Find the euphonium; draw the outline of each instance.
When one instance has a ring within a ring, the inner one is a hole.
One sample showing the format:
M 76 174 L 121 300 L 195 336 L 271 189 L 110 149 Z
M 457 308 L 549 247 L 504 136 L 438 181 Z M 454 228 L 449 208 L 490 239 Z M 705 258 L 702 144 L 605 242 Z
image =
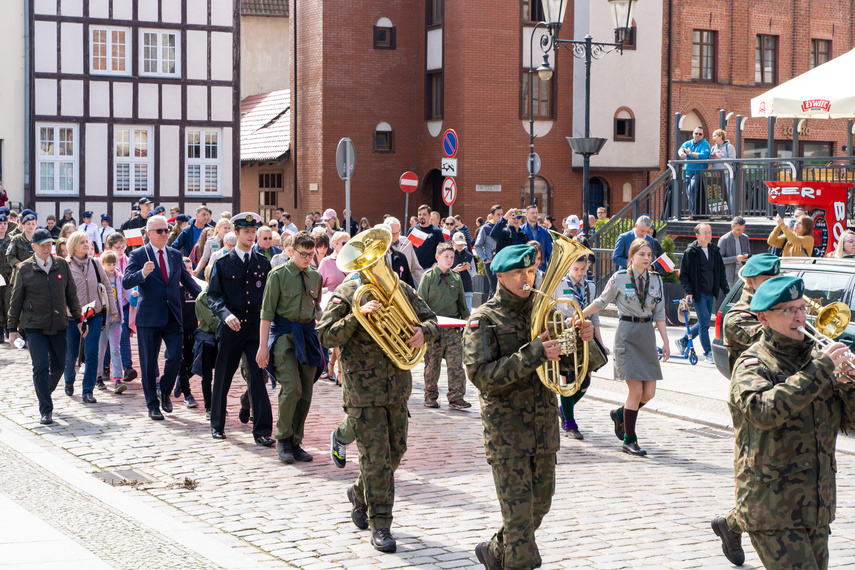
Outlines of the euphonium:
M 842 302 L 836 302 L 823 306 L 819 300 L 803 296 L 807 306 L 808 321 L 806 323 L 813 331 L 818 333 L 823 336 L 833 339 L 841 335 L 847 327 L 851 319 L 851 312 L 848 306 Z
M 354 315 L 396 367 L 405 370 L 413 369 L 423 358 L 427 347 L 416 348 L 407 344 L 407 340 L 413 336 L 415 327 L 420 326 L 420 322 L 410 302 L 398 286 L 398 278 L 389 263 L 386 254 L 391 242 L 391 234 L 388 230 L 375 228 L 361 232 L 349 240 L 337 255 L 337 267 L 344 272 L 358 272 L 363 284 L 356 290 L 351 301 Z M 363 296 L 369 293 L 380 303 L 381 308 L 364 316 L 359 310 Z
M 571 306 L 580 322 L 584 321 L 582 310 L 577 302 L 569 298 L 553 299 L 554 292 L 571 267 L 579 258 L 593 253 L 582 244 L 550 230 L 553 247 L 552 254 L 539 290 L 526 285 L 526 289 L 538 294 L 532 306 L 531 337 L 533 339 L 541 335 L 544 331 L 548 331 L 548 340 L 559 340 L 562 348 L 561 355 L 573 354 L 575 380 L 567 385 L 560 373 L 559 362 L 550 360 L 538 367 L 537 372 L 540 379 L 547 388 L 563 396 L 570 396 L 578 391 L 587 373 L 589 357 L 587 341 L 582 341 L 574 327 L 565 327 L 563 312 L 553 310 L 557 305 L 564 304 Z

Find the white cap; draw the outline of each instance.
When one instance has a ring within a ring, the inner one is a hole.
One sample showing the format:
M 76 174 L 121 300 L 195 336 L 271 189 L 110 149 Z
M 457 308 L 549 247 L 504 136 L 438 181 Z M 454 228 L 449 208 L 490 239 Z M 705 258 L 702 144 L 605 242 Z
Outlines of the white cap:
M 577 230 L 581 228 L 582 224 L 578 216 L 572 215 L 565 220 L 565 224 L 568 229 Z

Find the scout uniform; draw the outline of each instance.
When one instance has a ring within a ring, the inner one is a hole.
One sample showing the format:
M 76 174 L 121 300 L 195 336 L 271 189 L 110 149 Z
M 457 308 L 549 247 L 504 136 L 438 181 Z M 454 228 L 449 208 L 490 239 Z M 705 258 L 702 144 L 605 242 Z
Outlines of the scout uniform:
M 277 448 L 283 461 L 290 462 L 294 459 L 311 462 L 312 457 L 301 449 L 305 422 L 311 403 L 314 383 L 325 363 L 315 330 L 315 321 L 319 315 L 322 289 L 322 278 L 315 268 L 309 267 L 302 271 L 291 261 L 270 271 L 264 293 L 261 318 L 273 323 L 268 344 L 270 351 L 270 363 L 267 370 L 273 370 L 276 381 L 280 384 L 278 416 L 274 437 L 279 442 Z M 259 390 L 266 394 L 266 388 L 263 384 Z M 290 458 L 292 448 L 296 452 Z
M 739 526 L 748 532 L 757 553 L 766 569 L 827 568 L 829 524 L 834 520 L 836 507 L 835 472 L 835 449 L 838 431 L 855 429 L 855 384 L 835 382 L 834 362 L 824 353 L 815 351 L 815 344 L 811 339 L 794 340 L 767 327 L 763 327 L 762 339 L 747 349 L 737 361 L 733 374 L 728 402 L 733 422 L 735 438 L 734 466 L 736 494 L 736 516 Z M 805 285 L 800 277 L 782 275 L 768 280 L 759 287 L 750 304 L 751 312 L 761 312 L 802 297 Z
M 340 347 L 340 356 L 344 373 L 342 377 L 342 391 L 343 405 L 347 417 L 340 427 L 340 432 L 353 429 L 359 452 L 360 475 L 356 482 L 346 493 L 353 506 L 352 519 L 359 528 L 372 527 L 372 543 L 385 551 L 394 551 L 395 544 L 389 532 L 394 502 L 394 474 L 406 450 L 408 419 L 407 401 L 412 391 L 411 372 L 396 367 L 353 314 L 358 308 L 352 306 L 353 295 L 361 283 L 357 272 L 344 281 L 334 292 L 319 322 L 318 330 L 322 344 L 328 348 Z M 399 281 L 399 287 L 411 304 L 422 328 L 426 343 L 440 336 L 436 317 L 427 304 L 409 285 Z M 340 433 L 343 440 L 349 437 L 344 433 Z
M 487 302 L 475 309 L 464 332 L 464 360 L 469 378 L 479 391 L 486 457 L 491 468 L 501 509 L 503 525 L 490 541 L 479 544 L 475 551 L 479 560 L 489 568 L 502 567 L 506 569 L 532 568 L 542 564 L 534 534 L 549 510 L 554 492 L 556 455 L 560 447 L 559 429 L 555 419 L 558 413 L 555 395 L 539 379 L 536 369 L 548 360 L 541 338 L 531 339 L 532 308 L 536 293 L 524 298 L 516 296 L 499 284 L 496 294 Z M 497 273 L 534 266 L 536 249 L 527 245 L 511 245 L 499 251 L 491 261 L 491 269 Z M 561 357 L 561 367 L 569 367 L 569 359 Z
M 207 292 L 208 302 L 211 312 L 221 320 L 217 328 L 218 350 L 215 367 L 211 408 L 211 422 L 212 436 L 216 439 L 225 439 L 224 433 L 227 397 L 232 379 L 240 363 L 242 354 L 247 356 L 254 415 L 253 435 L 258 445 L 271 446 L 272 414 L 265 383 L 265 376 L 255 360 L 258 351 L 260 316 L 265 285 L 270 269 L 270 264 L 264 257 L 253 253 L 241 252 L 236 246 L 229 255 L 218 259 L 214 266 Z M 258 214 L 240 213 L 232 219 L 236 229 L 256 227 L 260 222 Z M 240 330 L 234 331 L 225 322 L 232 314 L 240 320 Z
M 86 211 L 81 214 L 83 222 L 78 228 L 78 231 L 82 231 L 87 234 L 90 241 L 94 245 L 96 253 L 100 253 L 103 249 L 103 245 L 100 236 L 100 227 L 92 222 L 93 213 L 90 211 Z
M 456 328 L 441 328 L 439 337 L 427 344 L 424 373 L 425 393 L 425 407 L 438 408 L 438 379 L 440 374 L 442 358 L 446 360 L 448 383 L 448 402 L 453 407 L 471 407 L 464 401 L 466 376 L 463 369 L 462 352 L 463 344 L 460 330 Z M 470 313 L 467 305 L 461 277 L 458 273 L 450 269 L 444 274 L 435 266 L 425 272 L 419 285 L 419 295 L 437 316 L 467 319 Z
M 206 414 L 210 420 L 211 411 L 213 371 L 217 355 L 216 332 L 219 325 L 219 320 L 210 309 L 207 298 L 207 287 L 196 297 L 195 312 L 199 325 L 194 334 L 194 354 L 193 373 L 202 377 L 201 384 Z

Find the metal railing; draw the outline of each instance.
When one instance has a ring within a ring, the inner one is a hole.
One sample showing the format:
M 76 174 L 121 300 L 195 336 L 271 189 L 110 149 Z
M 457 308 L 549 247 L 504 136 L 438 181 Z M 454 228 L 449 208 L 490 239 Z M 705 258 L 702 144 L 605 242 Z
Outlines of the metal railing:
M 649 215 L 653 221 L 657 231 L 661 230 L 670 215 L 671 208 L 669 202 L 671 191 L 673 171 L 669 169 L 660 174 L 653 182 L 616 214 L 612 216 L 607 223 L 593 233 L 590 241 L 593 248 L 601 248 L 608 249 L 613 248 L 619 235 L 633 228 L 636 219 L 643 214 Z
M 618 269 L 612 260 L 613 253 L 613 249 L 593 248 L 592 250 L 595 256 L 595 262 L 593 268 L 593 279 L 596 285 L 597 294 L 602 293 L 609 279 Z M 678 268 L 683 254 L 674 252 Z

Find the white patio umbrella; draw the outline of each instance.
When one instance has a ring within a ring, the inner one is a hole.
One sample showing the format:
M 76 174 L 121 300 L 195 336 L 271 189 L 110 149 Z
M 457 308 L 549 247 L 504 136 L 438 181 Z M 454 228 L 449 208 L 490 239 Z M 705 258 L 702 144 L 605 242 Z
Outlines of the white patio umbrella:
M 835 58 L 780 85 L 757 97 L 751 99 L 751 117 L 806 118 L 832 119 L 837 118 L 855 118 L 855 49 Z

